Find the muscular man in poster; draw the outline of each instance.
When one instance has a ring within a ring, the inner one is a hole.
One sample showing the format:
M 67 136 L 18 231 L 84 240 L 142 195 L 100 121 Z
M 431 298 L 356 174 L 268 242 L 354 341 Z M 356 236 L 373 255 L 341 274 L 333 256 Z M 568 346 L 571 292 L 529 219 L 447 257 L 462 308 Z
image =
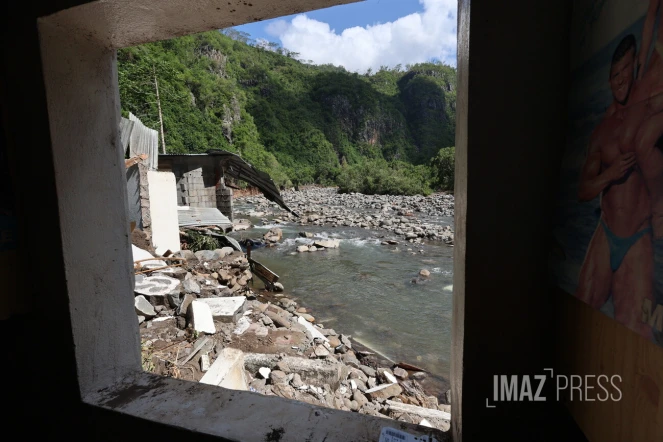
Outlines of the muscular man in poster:
M 582 170 L 578 196 L 581 201 L 590 201 L 601 195 L 601 218 L 590 243 L 581 269 L 576 296 L 599 309 L 612 293 L 615 319 L 648 338 L 652 338 L 652 327 L 642 320 L 643 304 L 648 299 L 654 306 L 653 283 L 654 258 L 652 240 L 652 217 L 660 204 L 657 192 L 650 192 L 650 186 L 663 185 L 660 180 L 663 175 L 663 154 L 655 145 L 663 125 L 663 94 L 651 95 L 661 90 L 663 80 L 639 71 L 640 82 L 635 80 L 636 42 L 632 34 L 622 40 L 613 54 L 609 79 L 613 100 L 602 121 L 597 125 L 590 138 L 587 158 Z

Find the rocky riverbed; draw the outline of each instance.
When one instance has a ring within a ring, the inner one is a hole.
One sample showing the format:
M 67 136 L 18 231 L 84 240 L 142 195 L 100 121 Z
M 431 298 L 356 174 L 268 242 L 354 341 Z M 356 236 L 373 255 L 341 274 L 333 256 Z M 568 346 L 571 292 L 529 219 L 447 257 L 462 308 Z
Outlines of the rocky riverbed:
M 314 187 L 296 191 L 290 190 L 282 193 L 283 199 L 292 210 L 298 213 L 300 217 L 286 212 L 273 203 L 260 196 L 239 197 L 235 199 L 236 203 L 253 205 L 253 209 L 242 214 L 256 218 L 278 217 L 273 222 L 279 223 L 283 221 L 299 223 L 301 225 L 311 225 L 337 227 L 358 227 L 385 231 L 398 238 L 411 243 L 421 243 L 426 240 L 440 241 L 453 246 L 454 239 L 453 228 L 448 225 L 441 225 L 436 221 L 441 217 L 453 217 L 454 209 L 454 195 L 440 193 L 425 197 L 421 196 L 366 195 L 356 193 L 339 194 L 336 188 L 322 188 Z

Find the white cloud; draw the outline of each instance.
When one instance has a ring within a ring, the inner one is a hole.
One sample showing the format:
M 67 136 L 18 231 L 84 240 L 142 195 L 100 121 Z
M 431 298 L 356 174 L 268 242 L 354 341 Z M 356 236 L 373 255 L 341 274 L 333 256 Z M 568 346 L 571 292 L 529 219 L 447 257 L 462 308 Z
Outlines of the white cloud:
M 311 60 L 316 64 L 327 64 L 340 65 L 351 71 L 363 73 L 369 68 L 376 70 L 383 65 L 390 67 L 428 61 L 435 58 L 454 66 L 456 66 L 457 0 L 419 0 L 424 7 L 424 12 L 411 14 L 391 22 L 363 27 L 355 27 L 346 29 L 339 34 L 326 23 L 311 19 L 304 15 L 298 15 L 289 23 L 284 20 L 279 20 L 268 25 L 266 30 L 269 34 L 279 38 L 283 47 L 300 54 L 300 60 Z

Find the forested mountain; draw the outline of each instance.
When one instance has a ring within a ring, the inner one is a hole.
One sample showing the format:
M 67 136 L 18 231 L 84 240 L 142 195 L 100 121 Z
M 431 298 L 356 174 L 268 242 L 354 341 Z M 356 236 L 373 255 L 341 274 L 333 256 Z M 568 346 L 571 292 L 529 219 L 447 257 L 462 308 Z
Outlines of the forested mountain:
M 277 183 L 286 185 L 311 183 L 342 184 L 348 191 L 419 193 L 442 183 L 431 160 L 444 148 L 454 145 L 456 82 L 456 69 L 439 63 L 425 63 L 358 74 L 330 65 L 315 65 L 298 59 L 298 55 L 274 44 L 262 45 L 251 41 L 247 35 L 232 29 L 221 32 L 214 31 L 125 49 L 118 51 L 118 74 L 123 115 L 132 112 L 148 126 L 160 130 L 159 104 L 161 108 L 166 149 L 167 153 L 190 153 L 219 148 L 236 152 L 255 166 L 270 173 Z

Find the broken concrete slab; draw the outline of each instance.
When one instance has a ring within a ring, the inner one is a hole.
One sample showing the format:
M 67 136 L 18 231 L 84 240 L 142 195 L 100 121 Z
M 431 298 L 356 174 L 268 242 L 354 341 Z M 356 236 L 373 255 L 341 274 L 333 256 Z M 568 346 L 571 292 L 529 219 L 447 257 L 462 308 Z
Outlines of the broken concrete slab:
M 182 300 L 180 305 L 178 309 L 178 315 L 184 317 L 187 315 L 188 310 L 189 306 L 193 301 L 197 299 L 195 295 L 190 294 L 186 294 Z
M 244 353 L 240 350 L 229 348 L 224 348 L 204 376 L 201 378 L 200 383 L 220 386 L 224 388 L 236 390 L 248 390 L 248 384 L 244 368 Z
M 397 384 L 383 384 L 365 391 L 365 393 L 371 400 L 382 399 L 388 399 L 392 397 L 396 396 L 402 393 L 402 388 Z
M 194 299 L 188 307 L 187 315 L 195 331 L 211 334 L 216 333 L 216 329 L 214 324 L 211 310 L 208 304 Z
M 201 355 L 200 362 L 200 366 L 201 372 L 206 372 L 209 370 L 210 366 L 210 360 L 208 354 L 203 354 L 205 355 Z
M 240 335 L 241 335 L 248 330 L 251 324 L 251 322 L 247 317 L 243 316 L 237 322 L 237 324 L 234 330 L 233 329 L 233 334 Z
M 305 327 L 307 331 L 311 333 L 313 339 L 318 338 L 325 342 L 328 342 L 328 339 L 320 332 L 318 328 L 314 326 L 309 322 L 301 316 L 299 316 L 297 321 L 301 325 Z
M 246 304 L 246 296 L 238 296 L 236 297 L 210 298 L 202 298 L 197 300 L 198 302 L 202 302 L 208 305 L 210 308 L 214 319 L 222 322 L 233 323 L 239 320 L 245 312 Z
M 346 379 L 348 374 L 348 367 L 340 363 L 333 363 L 326 360 L 309 359 L 293 356 L 287 356 L 282 359 L 279 355 L 267 354 L 247 353 L 245 356 L 245 367 L 250 372 L 256 372 L 262 367 L 273 369 L 277 367 L 286 373 L 294 373 L 299 374 L 302 382 L 306 384 L 310 384 L 322 387 L 327 384 L 334 390 L 338 389 L 341 381 Z
M 145 318 L 152 318 L 157 314 L 153 307 L 147 300 L 144 296 L 140 295 L 135 297 L 135 310 L 137 315 L 141 316 Z
M 141 279 L 137 279 L 134 291 L 136 295 L 143 295 L 153 306 L 168 305 L 167 300 L 167 295 L 176 289 L 181 282 L 177 279 L 159 275 L 157 276 L 145 277 Z
M 402 412 L 417 416 L 421 419 L 434 420 L 451 420 L 451 414 L 443 411 L 421 407 L 417 406 L 389 400 L 385 402 L 390 411 L 391 410 Z

